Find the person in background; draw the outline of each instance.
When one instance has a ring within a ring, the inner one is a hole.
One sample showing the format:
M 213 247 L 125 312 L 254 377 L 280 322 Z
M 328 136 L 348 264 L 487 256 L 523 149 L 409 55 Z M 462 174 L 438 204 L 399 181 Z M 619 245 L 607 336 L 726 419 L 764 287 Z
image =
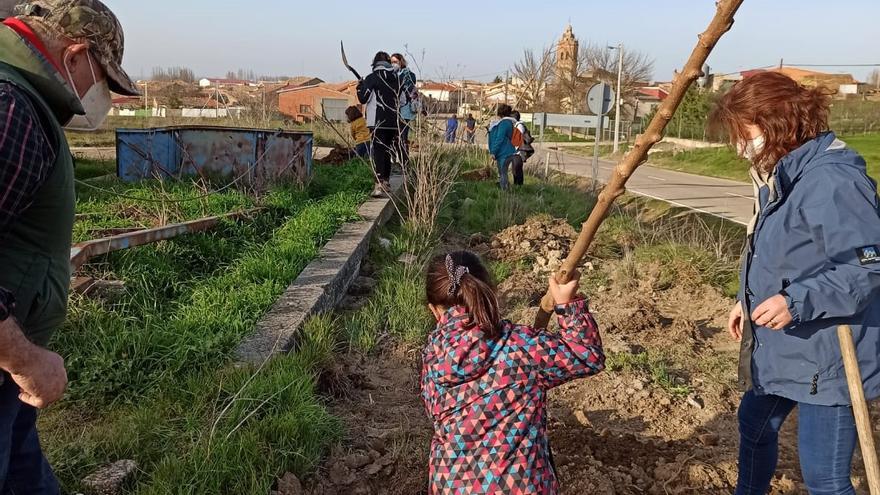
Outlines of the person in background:
M 737 303 L 731 311 L 727 329 L 741 344 L 739 375 L 743 394 L 738 413 L 740 437 L 737 495 L 766 495 L 777 466 L 779 433 L 789 414 L 797 408 L 798 452 L 805 488 L 812 494 L 855 495 L 850 473 L 858 437 L 837 332 L 839 324 L 851 326 L 867 400 L 880 398 L 880 208 L 875 181 L 868 176 L 865 160 L 829 130 L 830 97 L 824 88 L 806 88 L 780 73 L 762 72 L 740 81 L 719 100 L 710 120 L 722 128 L 739 154 L 751 163 L 750 171 L 756 190 L 755 216 L 748 228 Z
M 530 133 L 526 124 L 522 121 L 520 112 L 514 111 L 511 116 L 516 121 L 512 143 L 517 150 L 512 159 L 511 166 L 513 174 L 514 185 L 519 186 L 524 185 L 524 163 L 536 152 L 532 146 L 534 140 Z
M 517 150 L 512 141 L 515 129 L 516 121 L 512 116 L 513 110 L 510 105 L 502 104 L 498 108 L 497 113 L 498 119 L 493 122 L 488 129 L 489 141 L 489 150 L 491 154 L 496 161 L 499 173 L 500 180 L 499 184 L 502 190 L 508 190 L 509 186 L 509 173 L 508 171 Z
M 419 93 L 417 87 L 417 76 L 409 68 L 405 57 L 401 53 L 396 53 L 391 56 L 392 66 L 397 73 L 400 80 L 401 87 L 400 104 L 400 115 L 402 122 L 402 127 L 400 131 L 400 145 L 401 151 L 404 155 L 402 163 L 408 160 L 409 144 L 409 135 L 411 130 L 412 122 L 416 117 L 420 103 Z
M 446 124 L 445 139 L 445 143 L 455 143 L 456 141 L 459 124 L 457 116 L 453 114 L 448 119 Z
M 371 144 L 372 162 L 376 178 L 376 186 L 372 194 L 373 197 L 385 197 L 390 191 L 390 178 L 395 145 L 398 141 L 401 124 L 399 113 L 401 87 L 400 80 L 394 72 L 388 53 L 379 51 L 375 56 L 372 64 L 373 72 L 357 84 L 357 94 L 359 102 L 366 105 L 366 117 L 367 125 L 372 133 Z
M 466 121 L 465 119 L 466 138 L 466 142 L 471 145 L 475 144 L 476 132 L 476 121 L 473 114 L 468 114 Z
M 363 114 L 357 106 L 350 106 L 345 111 L 348 122 L 350 123 L 352 136 L 355 142 L 355 154 L 362 159 L 369 160 L 370 156 L 370 146 L 371 134 Z
M 429 263 L 426 280 L 426 295 L 430 310 L 437 322 L 422 352 L 421 392 L 426 408 L 435 428 L 429 455 L 430 495 L 485 494 L 527 495 L 556 495 L 559 485 L 546 429 L 547 395 L 550 390 L 573 380 L 597 374 L 604 369 L 605 358 L 598 327 L 589 311 L 587 299 L 577 294 L 580 276 L 575 272 L 570 282 L 564 285 L 551 278 L 550 292 L 555 302 L 560 332 L 536 329 L 502 320 L 495 286 L 484 264 L 474 253 L 462 251 L 438 256 Z
M 46 349 L 53 333 L 65 321 L 70 281 L 70 250 L 75 210 L 74 165 L 63 128 L 92 131 L 100 127 L 111 107 L 111 92 L 132 96 L 139 95 L 135 84 L 122 68 L 124 41 L 123 29 L 114 13 L 98 0 L 29 0 L 15 7 L 15 15 L 0 22 L 0 494 L 59 494 L 59 485 L 41 449 L 36 426 L 37 409 L 47 407 L 63 397 L 67 382 L 64 360 L 57 354 Z

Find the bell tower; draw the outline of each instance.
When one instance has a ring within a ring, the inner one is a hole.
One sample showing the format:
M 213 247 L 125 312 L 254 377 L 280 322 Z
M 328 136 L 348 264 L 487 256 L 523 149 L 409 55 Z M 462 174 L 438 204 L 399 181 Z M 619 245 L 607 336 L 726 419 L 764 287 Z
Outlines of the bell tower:
M 579 49 L 579 42 L 573 32 L 573 27 L 569 23 L 557 47 L 557 77 L 562 78 L 569 78 L 573 76 L 577 70 L 577 61 Z

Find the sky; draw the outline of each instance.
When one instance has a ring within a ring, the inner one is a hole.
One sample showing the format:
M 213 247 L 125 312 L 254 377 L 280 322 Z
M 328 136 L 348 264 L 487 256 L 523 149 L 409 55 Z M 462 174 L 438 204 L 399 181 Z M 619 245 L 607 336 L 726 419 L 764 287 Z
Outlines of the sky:
M 135 79 L 149 75 L 154 66 L 183 66 L 192 68 L 198 76 L 224 76 L 228 70 L 252 69 L 259 75 L 312 75 L 331 82 L 350 79 L 340 60 L 339 41 L 344 40 L 351 63 L 364 74 L 377 50 L 406 52 L 423 79 L 470 79 L 489 80 L 513 66 L 527 47 L 536 49 L 556 43 L 569 21 L 580 41 L 617 45 L 647 53 L 655 62 L 654 80 L 670 81 L 674 70 L 681 67 L 693 48 L 697 33 L 705 29 L 715 11 L 715 0 L 503 0 L 448 0 L 444 2 L 419 0 L 291 0 L 104 0 L 120 17 L 126 32 L 125 67 Z M 713 73 L 725 73 L 778 64 L 782 58 L 786 64 L 880 64 L 880 0 L 745 0 L 732 31 L 722 39 L 709 61 Z M 830 72 L 848 72 L 863 80 L 874 67 L 828 67 L 814 69 Z

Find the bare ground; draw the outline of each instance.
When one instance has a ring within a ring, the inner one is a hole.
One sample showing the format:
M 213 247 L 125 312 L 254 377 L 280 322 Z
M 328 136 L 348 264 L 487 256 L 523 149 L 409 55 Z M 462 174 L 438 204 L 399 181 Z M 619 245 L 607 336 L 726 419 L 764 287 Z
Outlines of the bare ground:
M 723 328 L 731 302 L 714 288 L 683 280 L 663 290 L 656 290 L 657 266 L 636 265 L 630 258 L 600 266 L 610 277 L 607 286 L 588 288 L 608 353 L 618 356 L 658 356 L 667 366 L 620 366 L 595 377 L 570 383 L 551 393 L 549 430 L 563 494 L 731 494 L 737 475 L 736 457 L 738 442 L 736 411 L 740 393 L 734 388 L 738 345 L 730 340 Z M 349 356 L 343 359 L 337 378 L 347 384 L 332 403 L 332 410 L 347 426 L 347 435 L 315 478 L 306 483 L 306 493 L 325 495 L 344 494 L 410 495 L 427 494 L 427 453 L 432 429 L 418 392 L 419 349 L 388 345 L 377 357 Z M 784 427 L 779 465 L 771 494 L 803 494 L 796 449 L 796 418 L 791 418 Z M 535 313 L 533 294 L 542 292 L 541 278 L 534 273 L 518 272 L 502 286 L 510 302 L 519 301 L 521 309 L 508 314 L 529 322 Z M 860 494 L 867 492 L 858 454 L 854 479 Z

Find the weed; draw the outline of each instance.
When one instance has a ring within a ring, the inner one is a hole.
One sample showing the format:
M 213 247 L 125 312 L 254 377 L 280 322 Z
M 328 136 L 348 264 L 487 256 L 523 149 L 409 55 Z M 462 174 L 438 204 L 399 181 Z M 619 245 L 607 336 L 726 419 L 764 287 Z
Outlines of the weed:
M 691 390 L 689 386 L 680 384 L 671 370 L 669 360 L 660 353 L 649 351 L 636 354 L 628 353 L 612 353 L 607 356 L 606 366 L 609 371 L 616 372 L 645 373 L 650 376 L 653 383 L 659 386 L 671 394 L 678 396 L 686 396 L 690 394 Z

